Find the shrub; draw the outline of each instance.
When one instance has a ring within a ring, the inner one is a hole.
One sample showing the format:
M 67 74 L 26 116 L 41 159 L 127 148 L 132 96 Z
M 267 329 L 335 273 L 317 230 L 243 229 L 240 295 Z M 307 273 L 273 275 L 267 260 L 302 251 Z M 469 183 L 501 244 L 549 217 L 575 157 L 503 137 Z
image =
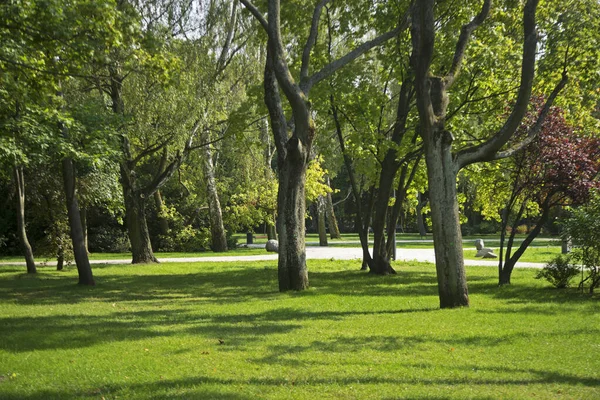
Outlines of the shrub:
M 545 279 L 557 288 L 565 288 L 569 286 L 570 280 L 578 274 L 580 270 L 577 266 L 572 264 L 570 255 L 565 256 L 561 255 L 558 255 L 536 274 L 535 279 Z
M 563 237 L 572 239 L 574 244 L 573 254 L 573 258 L 587 270 L 588 274 L 580 283 L 580 287 L 583 288 L 585 282 L 589 282 L 589 292 L 593 293 L 595 288 L 600 287 L 600 190 L 595 190 L 592 194 L 588 202 L 581 206 L 572 210 L 570 217 L 564 222 L 564 228 Z

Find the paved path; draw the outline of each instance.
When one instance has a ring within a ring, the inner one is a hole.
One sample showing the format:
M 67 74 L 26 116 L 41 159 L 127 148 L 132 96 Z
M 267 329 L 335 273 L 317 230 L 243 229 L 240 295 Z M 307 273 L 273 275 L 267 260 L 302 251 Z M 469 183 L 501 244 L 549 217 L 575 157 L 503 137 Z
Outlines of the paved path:
M 328 247 L 306 246 L 307 259 L 324 259 L 347 260 L 362 259 L 362 249 L 351 247 Z M 225 262 L 246 261 L 277 260 L 278 255 L 270 253 L 262 255 L 240 256 L 218 256 L 196 257 L 174 258 L 158 258 L 160 262 L 164 263 L 175 262 Z M 410 249 L 402 248 L 397 250 L 397 260 L 426 262 L 435 263 L 434 249 Z M 465 265 L 470 266 L 483 266 L 498 267 L 498 260 L 465 260 Z M 131 263 L 131 259 L 122 259 L 118 260 L 90 260 L 90 264 L 127 264 Z M 546 264 L 540 263 L 517 262 L 516 268 L 541 268 Z M 0 265 L 25 265 L 25 262 L 1 262 Z M 255 245 L 262 247 L 265 245 Z

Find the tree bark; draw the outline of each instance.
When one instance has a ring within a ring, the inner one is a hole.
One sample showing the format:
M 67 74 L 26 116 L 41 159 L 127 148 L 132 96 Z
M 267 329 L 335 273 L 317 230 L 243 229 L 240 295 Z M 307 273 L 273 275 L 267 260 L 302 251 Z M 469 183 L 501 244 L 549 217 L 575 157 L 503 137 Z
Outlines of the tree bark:
M 132 254 L 132 264 L 158 263 L 159 262 L 154 255 L 151 244 L 145 213 L 145 199 L 139 192 L 134 190 L 127 185 L 123 185 L 123 191 L 125 206 L 125 221 L 131 246 Z
M 88 238 L 88 234 L 87 213 L 87 207 L 81 207 L 80 210 L 80 217 L 82 226 L 83 236 L 84 246 L 86 251 L 89 255 Z
M 215 176 L 215 171 L 212 153 L 210 146 L 204 146 L 204 172 L 207 183 L 207 198 L 209 209 L 209 215 L 211 231 L 211 247 L 214 252 L 223 252 L 227 251 L 227 241 L 223 222 L 222 213 Z
M 19 240 L 23 251 L 26 262 L 27 272 L 29 274 L 33 274 L 37 273 L 33 252 L 26 233 L 25 212 L 25 186 L 24 182 L 23 167 L 15 165 L 13 171 L 16 185 L 18 205 L 17 210 L 17 227 Z
M 543 225 L 547 222 L 551 208 L 548 201 L 542 205 L 542 214 L 535 227 L 533 228 L 514 254 L 510 255 L 509 250 L 507 250 L 507 258 L 502 269 L 501 270 L 499 276 L 499 286 L 510 284 L 511 275 L 516 264 L 527 248 L 540 233 Z
M 167 236 L 169 229 L 169 223 L 167 219 L 162 215 L 164 211 L 164 202 L 160 190 L 158 190 L 153 194 L 155 205 L 157 210 L 159 225 L 159 234 L 163 236 Z
M 333 205 L 331 193 L 327 193 L 325 197 L 325 208 L 329 230 L 331 239 L 340 239 L 341 236 Z M 327 185 L 331 187 L 329 177 L 327 177 Z
M 427 204 L 427 200 L 423 201 L 423 194 L 419 192 L 417 195 L 416 218 L 416 222 L 420 237 L 425 237 L 427 234 L 427 229 L 425 223 L 425 221 L 422 210 L 425 205 Z
M 328 246 L 328 243 L 326 230 L 325 201 L 325 196 L 319 196 L 317 203 L 317 216 L 318 222 L 319 246 Z
M 303 290 L 309 288 L 308 273 L 306 262 L 305 237 L 305 194 L 306 172 L 308 160 L 307 150 L 297 138 L 293 137 L 287 143 L 287 156 L 279 171 L 278 210 L 277 228 L 279 239 L 279 250 L 278 269 L 279 291 L 296 290 Z
M 78 272 L 80 285 L 95 285 L 92 270 L 89 262 L 88 253 L 85 244 L 82 224 L 80 211 L 76 194 L 76 174 L 72 159 L 66 157 L 62 162 L 64 188 L 66 196 L 66 205 L 74 256 Z M 67 129 L 63 125 L 63 132 Z
M 449 132 L 441 133 L 433 134 L 432 141 L 426 147 L 426 155 L 433 236 L 434 242 L 438 288 L 441 308 L 451 308 L 469 305 L 468 289 L 464 264 L 461 229 L 460 228 L 458 203 L 456 187 L 457 176 L 454 167 L 450 150 Z

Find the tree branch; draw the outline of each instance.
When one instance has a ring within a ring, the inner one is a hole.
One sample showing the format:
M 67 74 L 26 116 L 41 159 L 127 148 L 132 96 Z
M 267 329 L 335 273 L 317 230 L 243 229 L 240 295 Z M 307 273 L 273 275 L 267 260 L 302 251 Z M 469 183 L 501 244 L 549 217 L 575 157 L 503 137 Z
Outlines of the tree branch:
M 523 55 L 520 85 L 516 102 L 511 113 L 502 127 L 495 135 L 485 142 L 475 146 L 461 150 L 455 157 L 455 164 L 457 171 L 469 164 L 481 161 L 488 161 L 494 159 L 494 155 L 502 148 L 517 130 L 527 110 L 531 94 L 535 70 L 535 60 L 537 43 L 536 20 L 535 14 L 538 0 L 527 0 L 524 10 L 523 16 L 524 32 Z
M 310 58 L 310 54 L 316 42 L 318 31 L 318 27 L 321 13 L 323 7 L 332 0 L 321 0 L 315 7 L 312 19 L 310 31 L 308 38 L 303 51 L 302 57 L 302 61 L 300 75 L 300 80 L 302 81 L 308 78 L 308 74 Z
M 267 33 L 269 30 L 269 26 L 267 21 L 262 14 L 258 9 L 251 1 L 247 0 L 239 0 L 244 6 L 258 21 L 262 26 Z
M 368 51 L 377 46 L 396 36 L 407 28 L 409 24 L 409 19 L 410 11 L 407 11 L 404 15 L 401 22 L 398 27 L 360 45 L 350 52 L 338 59 L 333 61 L 311 76 L 301 82 L 302 90 L 307 94 L 315 84 L 330 76 L 338 70 L 357 58 Z
M 474 30 L 482 24 L 487 17 L 489 13 L 491 5 L 491 0 L 485 0 L 481 10 L 469 23 L 462 26 L 460 35 L 456 47 L 451 68 L 445 78 L 446 90 L 453 84 L 460 71 L 461 66 L 465 53 L 466 47 Z

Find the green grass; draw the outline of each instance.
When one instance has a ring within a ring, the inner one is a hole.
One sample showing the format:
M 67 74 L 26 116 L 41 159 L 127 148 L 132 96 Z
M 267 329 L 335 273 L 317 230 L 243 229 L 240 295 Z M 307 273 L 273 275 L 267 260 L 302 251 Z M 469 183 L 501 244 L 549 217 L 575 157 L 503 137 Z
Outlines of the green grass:
M 131 266 L 105 266 L 95 268 L 97 287 L 76 287 L 76 273 L 72 267 L 61 273 L 45 267 L 35 278 L 22 273 L 23 267 L 0 266 L 0 399 L 184 399 L 398 399 L 514 399 L 545 398 L 584 399 L 600 398 L 599 358 L 600 300 L 573 289 L 557 290 L 533 277 L 535 270 L 515 270 L 511 287 L 497 288 L 494 268 L 468 267 L 471 308 L 439 311 L 434 266 L 429 264 L 397 265 L 398 276 L 374 277 L 357 270 L 359 262 L 309 261 L 311 289 L 301 293 L 277 293 L 276 263 L 189 263 Z
M 542 247 L 528 247 L 525 252 L 518 261 L 524 262 L 547 263 L 557 256 L 561 254 L 561 247 L 557 246 L 546 246 Z M 478 252 L 475 250 L 464 250 L 464 257 L 467 259 L 482 259 L 474 255 Z M 499 255 L 498 253 L 499 249 L 497 246 L 494 250 L 495 254 Z M 516 249 L 513 248 L 513 254 Z

